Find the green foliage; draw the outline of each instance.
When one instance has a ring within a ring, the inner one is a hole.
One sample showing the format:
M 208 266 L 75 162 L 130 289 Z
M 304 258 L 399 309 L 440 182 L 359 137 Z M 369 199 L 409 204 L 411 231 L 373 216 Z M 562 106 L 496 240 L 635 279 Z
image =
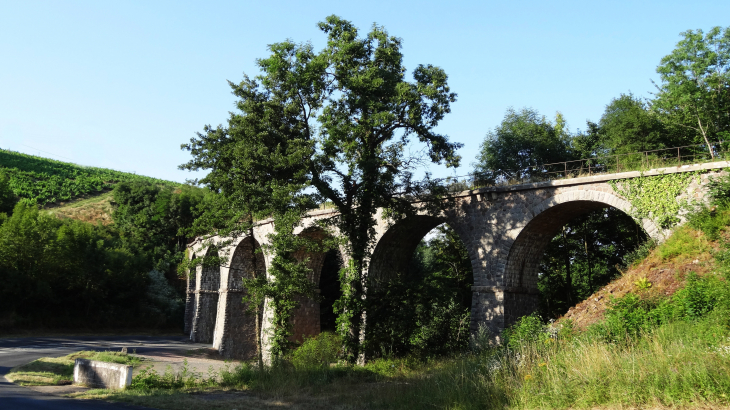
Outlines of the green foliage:
M 697 232 L 682 226 L 674 232 L 672 236 L 665 241 L 657 250 L 657 255 L 664 261 L 679 257 L 694 257 L 711 249 L 706 237 L 697 234 Z
M 518 320 L 515 324 L 508 328 L 503 332 L 503 336 L 505 345 L 513 349 L 518 349 L 524 344 L 547 341 L 549 337 L 546 326 L 542 318 L 538 314 L 534 313 L 532 315 L 524 316 Z
M 659 112 L 665 123 L 687 133 L 698 142 L 703 141 L 709 146 L 716 141 L 730 137 L 730 94 L 727 89 L 730 85 L 730 27 L 724 29 L 718 26 L 711 29 L 705 34 L 702 30 L 689 30 L 681 33 L 682 38 L 671 53 L 663 58 L 657 69 L 661 79 L 655 98 L 652 102 L 652 108 Z
M 627 338 L 639 336 L 642 332 L 646 332 L 662 323 L 663 315 L 663 309 L 657 307 L 658 301 L 643 299 L 639 296 L 635 294 L 629 294 L 621 298 L 615 298 L 610 301 L 608 310 L 606 312 L 604 321 L 592 327 L 589 331 L 594 333 L 603 340 L 610 343 L 625 342 Z
M 291 361 L 295 368 L 299 369 L 303 369 L 321 367 L 327 367 L 331 364 L 337 362 L 340 356 L 342 347 L 342 341 L 340 336 L 334 333 L 328 332 L 324 332 L 314 337 L 305 339 L 301 346 L 292 352 Z
M 657 245 L 657 242 L 652 239 L 648 239 L 643 242 L 637 246 L 634 250 L 625 254 L 623 258 L 623 266 L 630 267 L 635 264 L 645 259 Z
M 4 284 L 0 289 L 0 308 L 3 326 L 45 326 L 49 327 L 108 326 L 158 326 L 167 324 L 168 316 L 154 309 L 145 295 L 149 282 L 147 261 L 144 256 L 127 248 L 113 226 L 94 225 L 74 220 L 61 220 L 40 212 L 33 202 L 22 201 L 16 205 L 12 215 L 0 225 L 0 280 Z
M 536 165 L 565 161 L 571 159 L 569 134 L 565 128 L 564 119 L 559 113 L 554 124 L 534 109 L 524 108 L 519 111 L 509 108 L 506 113 L 500 125 L 488 133 L 481 146 L 475 168 L 486 180 L 492 180 L 501 176 L 518 179 L 539 174 Z
M 0 169 L 0 213 L 9 214 L 11 213 L 14 207 L 17 202 L 17 198 L 10 186 L 10 179 L 7 174 Z
M 675 317 L 690 319 L 697 319 L 705 316 L 716 308 L 720 304 L 724 304 L 726 308 L 730 307 L 728 298 L 730 289 L 725 281 L 721 281 L 715 275 L 700 277 L 692 273 L 687 277 L 685 286 L 673 295 L 672 301 L 675 306 L 673 313 Z
M 10 178 L 9 185 L 16 197 L 35 200 L 40 205 L 61 201 L 66 201 L 86 195 L 93 195 L 113 188 L 117 183 L 127 181 L 145 181 L 150 183 L 172 187 L 180 185 L 172 182 L 103 168 L 85 167 L 73 164 L 0 149 L 0 166 Z
M 730 177 L 726 176 L 724 177 L 714 178 L 708 183 L 707 187 L 715 205 L 723 207 L 730 205 Z
M 627 265 L 627 258 L 637 257 L 629 255 L 646 242 L 646 235 L 630 216 L 615 208 L 606 208 L 579 216 L 567 223 L 559 234 L 552 238 L 545 249 L 538 276 L 538 289 L 540 293 L 540 314 L 546 318 L 556 318 L 566 313 L 568 309 L 589 296 L 620 274 L 620 269 Z
M 661 175 L 608 181 L 616 192 L 628 200 L 633 207 L 633 217 L 638 220 L 645 218 L 651 218 L 664 229 L 676 225 L 679 221 L 678 215 L 682 209 L 694 205 L 686 201 L 680 201 L 676 198 L 685 191 L 693 178 L 698 178 L 697 172 L 687 172 Z
M 155 389 L 172 389 L 197 388 L 214 385 L 217 374 L 210 374 L 208 378 L 203 377 L 202 375 L 191 370 L 188 365 L 187 360 L 185 359 L 181 370 L 175 373 L 169 365 L 161 375 L 155 370 L 148 367 L 140 370 L 133 378 L 131 383 L 128 389 L 142 391 L 147 391 Z
M 155 269 L 174 278 L 176 265 L 181 262 L 183 253 L 188 241 L 189 230 L 198 214 L 198 207 L 204 200 L 205 195 L 210 195 L 206 190 L 185 185 L 175 189 L 158 185 L 145 181 L 121 182 L 114 188 L 112 204 L 114 208 L 112 216 L 115 226 L 126 246 L 146 256 L 149 261 L 149 270 Z
M 290 228 L 297 225 L 292 220 L 323 201 L 330 201 L 340 214 L 327 223 L 337 227 L 347 248 L 348 264 L 341 273 L 342 297 L 337 305 L 340 316 L 337 327 L 348 347 L 347 355 L 352 360 L 358 357 L 360 320 L 365 307 L 363 286 L 365 262 L 374 237 L 375 215 L 379 207 L 396 217 L 416 212 L 412 198 L 427 191 L 425 187 L 442 189 L 434 185 L 412 183 L 414 166 L 424 159 L 406 155 L 412 135 L 427 146 L 426 160 L 457 167 L 460 158 L 455 152 L 460 146 L 434 130 L 457 97 L 449 90 L 446 74 L 438 67 L 418 65 L 413 73 L 414 82 L 405 81 L 401 41 L 377 25 L 363 38 L 352 23 L 333 15 L 318 26 L 327 36 L 326 48 L 316 53 L 310 43 L 297 44 L 290 40 L 270 45 L 271 56 L 256 61 L 261 73 L 254 81 L 247 77 L 238 85 L 231 84 L 237 97 L 240 113 L 231 114 L 227 128 L 205 128 L 205 132 L 183 147 L 193 154 L 194 159 L 182 167 L 188 169 L 210 169 L 209 175 L 201 181 L 223 196 L 219 203 L 203 220 L 224 222 L 219 225 L 200 223 L 199 227 L 216 228 L 221 234 L 246 233 L 255 218 L 263 216 L 281 218 L 276 234 L 281 241 L 273 247 L 282 259 L 273 265 L 274 284 L 258 279 L 247 284 L 251 296 L 260 299 L 264 297 L 279 298 L 274 345 L 286 346 L 287 312 L 292 305 L 286 298 L 296 293 L 308 293 L 300 278 L 304 270 L 286 253 L 294 251 Z M 441 207 L 442 200 L 425 203 L 432 208 Z
M 711 318 L 711 313 L 716 312 L 724 316 L 730 307 L 730 287 L 727 282 L 714 275 L 699 276 L 690 272 L 685 281 L 684 286 L 668 299 L 647 298 L 631 293 L 623 297 L 611 300 L 603 322 L 593 325 L 588 332 L 608 342 L 627 342 L 649 332 L 653 332 L 659 325 L 685 320 L 694 321 L 705 318 Z
M 446 224 L 437 228 L 436 235 L 427 242 L 420 243 L 412 258 L 409 270 L 373 287 L 368 297 L 377 301 L 368 310 L 368 323 L 365 349 L 369 357 L 402 357 L 410 355 L 421 357 L 452 354 L 465 349 L 468 345 L 473 276 L 470 261 L 465 247 L 454 231 Z
M 621 95 L 610 102 L 600 120 L 599 124 L 601 135 L 601 144 L 613 154 L 622 154 L 646 151 L 688 144 L 692 141 L 675 141 L 669 136 L 658 115 L 650 110 L 643 101 L 630 93 Z

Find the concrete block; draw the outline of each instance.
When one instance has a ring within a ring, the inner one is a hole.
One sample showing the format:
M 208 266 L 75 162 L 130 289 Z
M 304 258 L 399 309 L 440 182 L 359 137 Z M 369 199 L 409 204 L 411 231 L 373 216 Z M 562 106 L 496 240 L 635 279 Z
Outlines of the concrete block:
M 132 366 L 119 364 L 102 362 L 85 359 L 76 359 L 74 369 L 74 384 L 81 384 L 91 387 L 113 389 L 124 388 L 130 385 L 132 381 Z

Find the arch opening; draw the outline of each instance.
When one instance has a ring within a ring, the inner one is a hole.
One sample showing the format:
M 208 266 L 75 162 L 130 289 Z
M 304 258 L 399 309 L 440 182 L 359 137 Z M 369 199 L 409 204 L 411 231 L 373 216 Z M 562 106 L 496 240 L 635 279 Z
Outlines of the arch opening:
M 441 219 L 427 216 L 418 216 L 397 223 L 386 232 L 374 250 L 370 263 L 366 304 L 366 320 L 364 350 L 367 357 L 415 355 L 428 356 L 445 354 L 462 349 L 468 344 L 472 302 L 473 269 L 467 249 L 456 231 Z
M 504 306 L 504 328 L 514 324 L 520 317 L 537 312 L 545 319 L 555 318 L 567 312 L 569 308 L 585 299 L 617 276 L 626 256 L 649 238 L 644 231 L 631 217 L 621 210 L 598 201 L 572 201 L 556 205 L 535 216 L 522 230 L 511 247 L 505 269 Z
M 292 331 L 291 342 L 302 343 L 306 338 L 316 336 L 325 330 L 322 326 L 323 317 L 328 320 L 332 320 L 331 316 L 335 314 L 332 310 L 334 301 L 340 297 L 339 280 L 339 271 L 341 267 L 341 260 L 339 248 L 328 249 L 328 243 L 329 235 L 322 229 L 315 227 L 304 230 L 300 235 L 310 241 L 311 249 L 302 249 L 292 254 L 297 261 L 306 261 L 306 267 L 310 270 L 309 279 L 315 286 L 316 298 L 309 298 L 301 296 L 296 298 L 298 304 L 292 315 Z M 322 294 L 323 287 L 328 293 L 325 299 Z
M 242 299 L 246 296 L 246 290 L 243 284 L 243 279 L 252 279 L 266 274 L 265 260 L 259 244 L 254 238 L 247 237 L 240 241 L 232 253 L 229 266 L 228 281 L 227 285 L 221 293 L 221 304 L 225 309 L 219 313 L 219 321 L 223 321 L 225 325 L 220 327 L 222 332 L 219 350 L 224 357 L 248 360 L 255 358 L 257 350 L 257 339 L 261 326 L 263 314 L 263 304 L 256 309 Z
M 340 271 L 343 266 L 342 258 L 339 249 L 332 249 L 327 252 L 325 256 L 319 281 L 320 297 L 320 332 L 336 332 L 336 321 L 338 314 L 335 310 L 334 306 L 336 301 L 342 297 Z

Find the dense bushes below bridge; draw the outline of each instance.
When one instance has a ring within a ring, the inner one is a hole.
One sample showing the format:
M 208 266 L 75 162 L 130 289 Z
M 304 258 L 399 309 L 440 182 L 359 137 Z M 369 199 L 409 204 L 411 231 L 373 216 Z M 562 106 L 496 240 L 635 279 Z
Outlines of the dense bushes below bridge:
M 113 192 L 113 225 L 94 224 L 71 219 L 60 219 L 41 210 L 34 200 L 23 199 L 16 204 L 10 214 L 0 212 L 0 328 L 56 327 L 69 328 L 169 327 L 182 328 L 184 283 L 175 272 L 187 242 L 184 231 L 191 224 L 197 204 L 201 202 L 206 191 L 192 187 L 170 188 L 147 181 L 119 182 Z M 7 190 L 7 185 L 0 182 L 0 191 Z

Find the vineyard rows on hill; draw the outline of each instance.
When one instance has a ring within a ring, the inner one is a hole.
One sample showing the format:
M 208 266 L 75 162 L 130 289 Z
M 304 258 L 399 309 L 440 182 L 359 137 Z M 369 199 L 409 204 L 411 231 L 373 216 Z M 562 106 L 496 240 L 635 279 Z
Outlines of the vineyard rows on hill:
M 169 186 L 177 186 L 177 183 L 139 175 L 102 168 L 88 167 L 20 153 L 12 151 L 0 149 L 0 170 L 5 172 L 10 178 L 10 187 L 16 195 L 22 198 L 35 199 L 41 205 L 74 199 L 80 197 L 97 194 L 113 188 L 119 182 L 141 180 Z

